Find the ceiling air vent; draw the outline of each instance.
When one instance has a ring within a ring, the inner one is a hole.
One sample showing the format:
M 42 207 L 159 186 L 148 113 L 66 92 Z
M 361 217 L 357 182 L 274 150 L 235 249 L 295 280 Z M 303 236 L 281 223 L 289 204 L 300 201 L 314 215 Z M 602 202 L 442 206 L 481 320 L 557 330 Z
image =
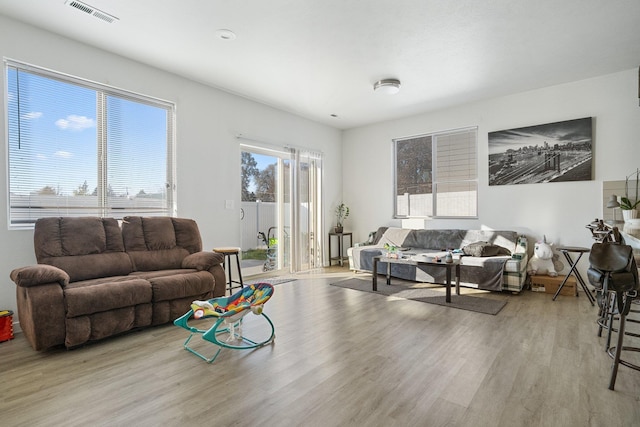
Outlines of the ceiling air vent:
M 114 16 L 99 10 L 85 3 L 79 1 L 73 0 L 68 0 L 64 3 L 83 12 L 108 23 L 113 23 L 119 20 L 118 18 Z

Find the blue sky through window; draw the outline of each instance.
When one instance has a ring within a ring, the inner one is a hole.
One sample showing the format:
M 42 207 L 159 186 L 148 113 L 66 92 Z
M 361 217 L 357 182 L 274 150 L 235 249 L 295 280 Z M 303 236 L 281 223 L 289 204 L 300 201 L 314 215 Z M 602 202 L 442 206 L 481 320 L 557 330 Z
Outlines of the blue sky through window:
M 70 195 L 86 182 L 90 193 L 98 186 L 97 98 L 96 90 L 25 72 L 8 67 L 8 97 L 11 185 L 11 192 L 15 194 L 27 194 L 37 192 L 48 186 L 56 190 L 61 195 Z M 108 181 L 117 196 L 136 195 L 142 190 L 147 194 L 163 193 L 166 181 L 166 168 L 157 165 L 166 165 L 167 125 L 167 110 L 153 106 L 108 95 L 107 101 Z

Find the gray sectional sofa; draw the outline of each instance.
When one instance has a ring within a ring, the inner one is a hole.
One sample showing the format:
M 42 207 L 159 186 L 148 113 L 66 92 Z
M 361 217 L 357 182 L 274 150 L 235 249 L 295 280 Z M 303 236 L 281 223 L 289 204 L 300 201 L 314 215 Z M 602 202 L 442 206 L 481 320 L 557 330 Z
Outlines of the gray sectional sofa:
M 386 253 L 385 244 L 402 248 L 399 253 L 406 257 L 418 257 L 422 254 L 444 257 L 448 250 L 453 250 L 455 258 L 461 258 L 461 285 L 486 290 L 519 292 L 524 288 L 526 277 L 526 267 L 528 259 L 526 238 L 513 231 L 442 229 L 418 230 L 390 227 L 381 227 L 370 236 L 370 240 L 348 249 L 350 270 L 371 272 L 373 269 L 373 257 Z M 403 279 L 424 282 L 444 283 L 446 270 L 438 267 L 391 264 L 391 276 Z M 379 263 L 379 273 L 386 273 L 387 264 Z
M 19 323 L 25 336 L 35 350 L 44 350 L 55 346 L 64 345 L 69 348 L 134 329 L 170 322 L 188 311 L 193 300 L 202 300 L 225 295 L 225 274 L 222 266 L 223 258 L 221 254 L 202 251 L 201 237 L 196 222 L 190 219 L 163 217 L 132 217 L 124 217 L 122 225 L 114 218 L 82 217 L 42 218 L 35 223 L 34 246 L 38 264 L 15 269 L 9 275 L 16 285 Z

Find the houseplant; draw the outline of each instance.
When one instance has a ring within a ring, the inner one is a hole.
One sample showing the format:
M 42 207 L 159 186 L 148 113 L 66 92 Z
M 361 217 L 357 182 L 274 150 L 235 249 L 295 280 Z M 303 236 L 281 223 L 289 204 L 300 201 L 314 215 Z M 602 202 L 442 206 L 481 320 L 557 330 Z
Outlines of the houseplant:
M 335 208 L 336 220 L 335 233 L 343 233 L 343 223 L 345 219 L 349 216 L 350 211 L 348 206 L 343 203 L 341 203 Z
M 635 198 L 632 201 L 629 197 L 629 180 L 634 174 L 634 173 L 627 176 L 625 180 L 625 196 L 621 198 L 620 207 L 623 213 L 623 217 L 625 220 L 632 219 L 637 217 L 637 207 L 640 203 L 639 194 L 640 169 L 637 169 L 635 173 Z

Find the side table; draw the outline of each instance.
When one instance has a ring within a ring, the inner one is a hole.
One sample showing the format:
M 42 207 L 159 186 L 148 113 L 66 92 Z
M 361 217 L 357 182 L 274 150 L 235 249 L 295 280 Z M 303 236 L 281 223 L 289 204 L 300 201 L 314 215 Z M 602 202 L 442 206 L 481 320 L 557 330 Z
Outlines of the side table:
M 591 293 L 576 267 L 583 254 L 590 252 L 590 248 L 565 246 L 555 248 L 562 253 L 570 266 L 570 269 L 566 276 L 558 288 L 552 300 L 555 301 L 570 275 L 573 273 L 579 283 L 587 296 L 592 306 L 595 305 L 595 298 Z M 578 254 L 575 260 L 571 258 L 570 253 L 576 253 Z M 576 297 L 578 296 L 577 287 L 576 288 Z
M 332 260 L 338 260 L 340 266 L 344 266 L 343 261 L 349 258 L 343 256 L 344 244 L 344 239 L 347 235 L 349 238 L 349 247 L 353 246 L 352 237 L 352 232 L 345 232 L 341 233 L 329 232 L 328 250 L 329 252 L 329 266 L 333 265 L 332 264 Z M 332 258 L 332 247 L 331 243 L 333 237 L 337 237 L 338 241 L 338 255 Z

